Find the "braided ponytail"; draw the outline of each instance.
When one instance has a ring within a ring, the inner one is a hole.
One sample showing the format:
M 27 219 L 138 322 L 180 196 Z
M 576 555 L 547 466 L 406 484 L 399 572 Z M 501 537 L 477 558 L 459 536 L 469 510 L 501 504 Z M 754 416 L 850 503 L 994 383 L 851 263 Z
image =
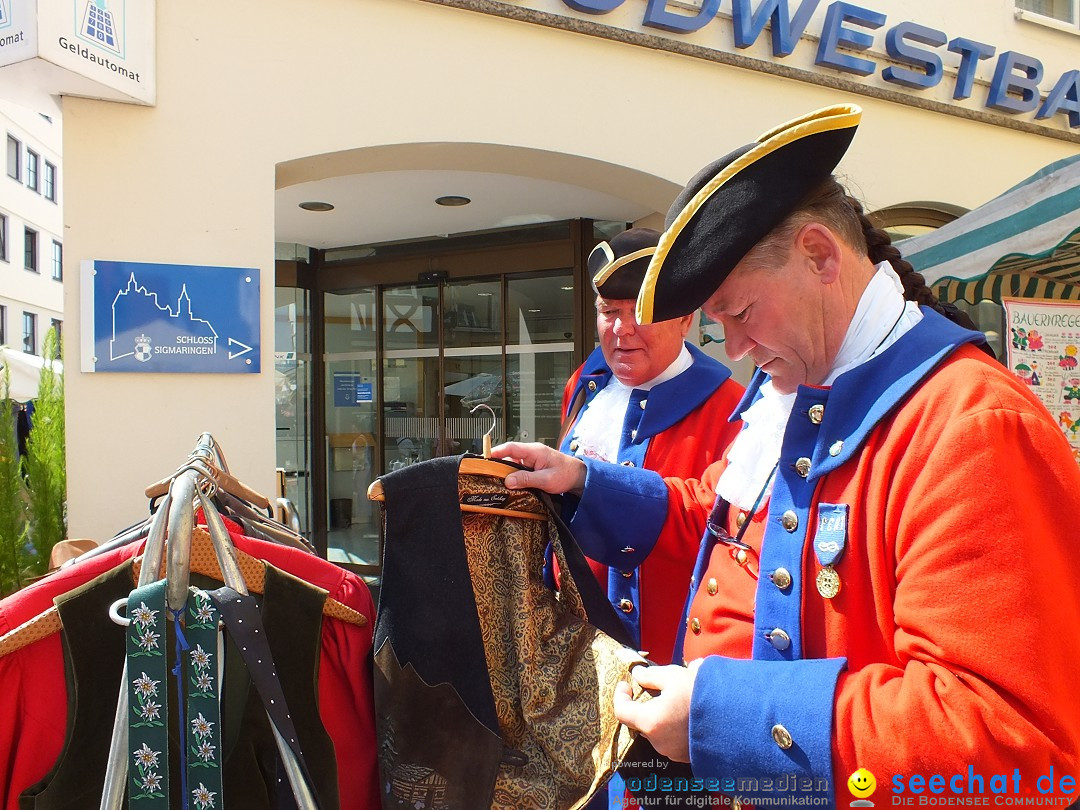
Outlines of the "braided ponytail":
M 859 220 L 866 245 L 867 257 L 876 265 L 883 261 L 888 261 L 900 279 L 904 289 L 904 298 L 917 304 L 931 307 L 940 314 L 948 316 L 946 310 L 926 284 L 923 276 L 914 270 L 913 266 L 903 258 L 899 250 L 892 244 L 890 235 L 884 230 L 875 226 L 864 212 L 862 204 L 852 196 L 845 194 L 845 201 L 855 212 Z

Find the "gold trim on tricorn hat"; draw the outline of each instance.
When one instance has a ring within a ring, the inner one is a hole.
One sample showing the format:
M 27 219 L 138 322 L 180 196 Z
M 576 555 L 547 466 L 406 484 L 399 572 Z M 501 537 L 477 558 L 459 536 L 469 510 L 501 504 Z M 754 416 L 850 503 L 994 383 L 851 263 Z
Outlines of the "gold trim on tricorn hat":
M 849 146 L 862 114 L 856 105 L 839 105 L 820 109 L 768 131 L 755 142 L 739 148 L 700 170 L 679 195 L 668 212 L 667 225 L 644 277 L 637 303 L 637 320 L 643 324 L 676 318 L 695 311 L 711 296 L 741 259 L 830 175 Z
M 594 290 L 604 298 L 612 300 L 624 300 L 637 298 L 651 258 L 661 235 L 657 230 L 646 228 L 632 228 L 615 236 L 608 242 L 600 242 L 588 256 L 587 267 L 591 277 Z

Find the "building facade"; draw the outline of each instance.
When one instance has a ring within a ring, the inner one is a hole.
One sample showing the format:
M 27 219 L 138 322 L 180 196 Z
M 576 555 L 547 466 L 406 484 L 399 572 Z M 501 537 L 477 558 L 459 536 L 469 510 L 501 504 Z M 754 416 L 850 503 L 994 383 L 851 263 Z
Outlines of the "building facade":
M 561 382 L 592 347 L 591 294 L 582 265 L 591 245 L 630 223 L 657 226 L 685 181 L 703 165 L 788 119 L 833 103 L 862 105 L 864 121 L 839 171 L 886 224 L 909 232 L 938 225 L 984 202 L 1052 161 L 1074 154 L 1080 141 L 1076 2 L 867 0 L 865 6 L 819 0 L 310 0 L 302 9 L 281 0 L 157 5 L 156 105 L 140 106 L 68 96 L 63 99 L 67 265 L 103 260 L 252 269 L 259 281 L 257 373 L 89 373 L 67 364 L 70 534 L 102 539 L 146 513 L 143 489 L 182 463 L 198 434 L 211 431 L 227 451 L 233 474 L 264 492 L 275 490 L 274 468 L 284 467 L 307 528 L 332 559 L 377 568 L 378 523 L 362 494 L 375 475 L 421 458 L 472 449 L 494 420 L 494 436 L 545 440 L 556 436 Z M 85 356 L 86 285 L 69 272 L 64 284 L 68 357 Z
M 52 326 L 63 335 L 63 236 L 61 154 L 63 137 L 59 102 L 46 96 L 41 99 L 39 111 L 0 101 L 0 127 L 6 135 L 5 177 L 0 184 L 0 343 L 33 354 L 41 354 L 45 332 Z

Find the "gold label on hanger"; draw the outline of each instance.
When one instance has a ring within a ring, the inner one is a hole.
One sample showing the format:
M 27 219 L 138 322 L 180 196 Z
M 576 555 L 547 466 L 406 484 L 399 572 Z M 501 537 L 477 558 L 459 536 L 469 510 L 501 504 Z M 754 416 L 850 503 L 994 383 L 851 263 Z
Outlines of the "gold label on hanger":
M 817 590 L 821 596 L 827 599 L 833 598 L 841 591 L 841 581 L 839 576 L 832 566 L 829 565 L 822 568 L 818 573 L 816 579 L 816 584 Z

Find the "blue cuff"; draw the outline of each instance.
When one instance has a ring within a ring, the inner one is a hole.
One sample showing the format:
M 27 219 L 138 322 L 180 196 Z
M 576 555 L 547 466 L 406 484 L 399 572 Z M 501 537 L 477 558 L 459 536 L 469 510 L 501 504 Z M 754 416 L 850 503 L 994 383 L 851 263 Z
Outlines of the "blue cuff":
M 584 492 L 569 525 L 576 540 L 585 555 L 606 565 L 625 571 L 639 566 L 647 557 L 655 545 L 667 515 L 668 499 L 667 489 L 660 475 L 653 471 L 584 459 L 587 469 Z
M 846 658 L 761 661 L 709 656 L 702 662 L 693 686 L 689 727 L 691 766 L 695 777 L 719 781 L 719 791 L 750 801 L 780 795 L 826 798 L 830 806 L 835 805 L 831 738 L 832 734 L 834 697 L 838 675 L 846 666 Z

